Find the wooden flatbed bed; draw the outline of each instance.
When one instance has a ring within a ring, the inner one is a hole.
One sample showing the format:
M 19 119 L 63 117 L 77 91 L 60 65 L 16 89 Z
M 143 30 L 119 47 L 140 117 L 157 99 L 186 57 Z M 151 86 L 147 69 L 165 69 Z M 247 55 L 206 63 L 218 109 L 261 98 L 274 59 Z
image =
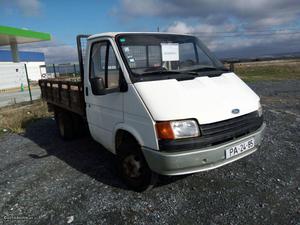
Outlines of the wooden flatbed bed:
M 80 115 L 81 116 L 85 116 L 85 103 L 84 99 L 83 86 L 81 81 L 76 81 L 69 79 L 43 79 L 39 81 L 39 85 L 41 89 L 42 98 L 50 105 L 57 106 Z

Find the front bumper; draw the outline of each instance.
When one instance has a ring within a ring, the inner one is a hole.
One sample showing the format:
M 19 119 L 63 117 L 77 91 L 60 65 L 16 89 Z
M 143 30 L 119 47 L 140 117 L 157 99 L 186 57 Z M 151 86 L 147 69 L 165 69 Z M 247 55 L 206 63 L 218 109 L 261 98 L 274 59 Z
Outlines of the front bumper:
M 266 125 L 265 126 L 265 122 L 259 129 L 252 133 L 239 138 L 229 142 L 223 143 L 219 145 L 204 148 L 200 149 L 196 149 L 185 151 L 184 150 L 177 152 L 173 153 L 160 151 L 155 150 L 144 147 L 142 149 L 146 160 L 150 168 L 154 171 L 160 174 L 165 175 L 180 175 L 187 174 L 214 169 L 232 162 L 251 154 L 257 150 L 261 143 Z M 255 147 L 243 153 L 233 157 L 229 159 L 225 159 L 225 150 L 241 142 L 245 141 L 251 138 L 255 138 Z

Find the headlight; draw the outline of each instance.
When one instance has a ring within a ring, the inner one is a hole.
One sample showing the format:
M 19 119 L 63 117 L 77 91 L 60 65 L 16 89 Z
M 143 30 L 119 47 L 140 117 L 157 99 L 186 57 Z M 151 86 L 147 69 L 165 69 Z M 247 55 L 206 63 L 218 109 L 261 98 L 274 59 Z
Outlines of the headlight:
M 200 136 L 200 133 L 198 125 L 196 121 L 194 120 L 183 120 L 181 121 L 160 122 L 156 122 L 156 128 L 158 137 L 161 139 L 168 139 L 170 140 L 184 138 L 195 137 Z
M 258 113 L 259 117 L 261 117 L 263 113 L 262 107 L 260 103 L 259 104 Z

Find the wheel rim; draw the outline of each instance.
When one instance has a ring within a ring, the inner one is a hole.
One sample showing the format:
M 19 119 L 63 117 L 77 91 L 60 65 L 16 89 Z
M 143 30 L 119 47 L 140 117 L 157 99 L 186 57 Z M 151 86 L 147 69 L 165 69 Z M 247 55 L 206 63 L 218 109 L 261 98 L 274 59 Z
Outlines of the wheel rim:
M 134 155 L 129 155 L 124 159 L 123 164 L 123 168 L 124 172 L 127 177 L 135 179 L 136 178 L 140 177 L 142 173 L 141 168 L 142 170 L 142 164 L 138 156 Z

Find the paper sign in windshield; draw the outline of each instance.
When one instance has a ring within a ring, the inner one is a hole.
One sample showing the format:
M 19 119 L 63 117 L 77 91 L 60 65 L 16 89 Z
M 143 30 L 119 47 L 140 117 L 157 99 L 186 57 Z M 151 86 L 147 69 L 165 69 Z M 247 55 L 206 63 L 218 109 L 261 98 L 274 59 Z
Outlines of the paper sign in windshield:
M 161 43 L 162 59 L 162 61 L 179 61 L 179 44 L 177 43 Z

